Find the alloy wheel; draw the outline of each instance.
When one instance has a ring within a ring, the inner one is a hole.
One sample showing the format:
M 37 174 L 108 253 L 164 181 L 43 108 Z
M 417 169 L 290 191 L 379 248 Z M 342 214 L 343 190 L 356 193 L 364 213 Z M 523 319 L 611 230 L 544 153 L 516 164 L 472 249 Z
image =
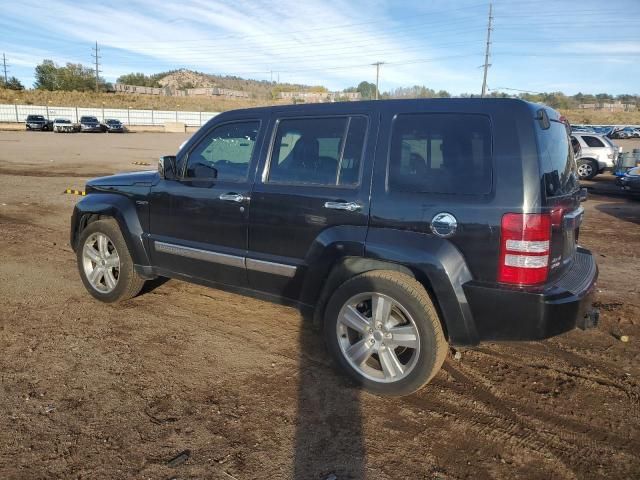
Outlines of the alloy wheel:
M 589 163 L 583 163 L 578 166 L 578 173 L 581 178 L 583 178 L 591 176 L 593 172 L 593 166 Z
M 103 233 L 98 232 L 89 236 L 84 244 L 82 256 L 83 260 L 83 267 L 86 278 L 94 289 L 101 293 L 106 294 L 111 293 L 117 286 L 120 274 L 120 259 L 115 246 L 109 237 Z
M 344 304 L 339 313 L 336 330 L 339 346 L 344 357 L 357 372 L 366 378 L 377 382 L 386 383 L 396 382 L 406 377 L 414 369 L 420 354 L 420 338 L 416 323 L 406 309 L 398 302 L 389 296 L 377 293 L 361 293 L 351 298 Z

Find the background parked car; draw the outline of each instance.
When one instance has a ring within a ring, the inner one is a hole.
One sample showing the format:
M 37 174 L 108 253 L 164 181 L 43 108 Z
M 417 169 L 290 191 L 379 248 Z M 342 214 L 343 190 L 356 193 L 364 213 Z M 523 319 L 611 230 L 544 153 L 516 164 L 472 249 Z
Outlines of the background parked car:
M 636 194 L 640 194 L 640 167 L 634 167 L 629 170 L 622 176 L 616 179 L 616 184 L 622 187 L 623 190 Z
M 578 133 L 574 132 L 571 137 L 572 143 L 577 142 L 580 148 L 579 157 L 576 158 L 580 179 L 589 180 L 595 177 L 597 174 L 613 170 L 620 149 L 605 136 L 594 134 Z M 574 151 L 577 149 L 574 144 Z
M 82 116 L 80 119 L 80 132 L 98 132 L 103 133 L 106 129 L 98 120 L 95 116 Z
M 68 119 L 60 118 L 56 118 L 53 123 L 53 131 L 60 133 L 74 133 L 78 130 L 78 126 Z
M 105 123 L 104 121 L 104 125 L 106 128 L 106 132 L 109 133 L 123 133 L 125 130 L 124 126 L 119 120 L 115 119 L 106 119 Z
M 30 130 L 51 131 L 53 127 L 53 122 L 48 120 L 42 115 L 28 115 L 26 119 L 26 130 Z

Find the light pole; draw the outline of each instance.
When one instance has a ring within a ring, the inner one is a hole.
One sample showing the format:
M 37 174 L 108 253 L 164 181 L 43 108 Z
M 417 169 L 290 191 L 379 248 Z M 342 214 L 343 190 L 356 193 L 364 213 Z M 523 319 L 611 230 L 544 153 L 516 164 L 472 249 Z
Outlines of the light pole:
M 177 110 L 180 106 L 180 104 L 176 104 L 175 117 L 176 124 L 178 121 L 178 110 Z
M 49 106 L 51 103 L 50 99 L 47 103 L 46 107 L 46 111 L 47 121 L 49 121 L 50 120 L 49 115 Z
M 131 107 L 129 106 L 128 105 L 127 112 L 128 119 L 128 123 L 129 127 L 131 125 L 130 116 L 130 111 Z
M 105 102 L 102 102 L 102 120 L 104 124 L 105 121 L 105 117 L 104 108 Z

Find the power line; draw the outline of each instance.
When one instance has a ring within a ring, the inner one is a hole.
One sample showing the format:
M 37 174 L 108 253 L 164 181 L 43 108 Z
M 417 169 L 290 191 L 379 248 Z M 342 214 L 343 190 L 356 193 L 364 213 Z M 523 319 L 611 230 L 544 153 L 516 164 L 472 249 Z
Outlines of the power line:
M 489 61 L 490 50 L 491 40 L 492 22 L 493 18 L 492 13 L 492 2 L 489 5 L 489 15 L 488 20 L 487 35 L 484 66 L 483 81 L 482 86 L 481 97 L 484 97 L 486 93 L 487 83 L 487 74 L 489 66 L 490 66 Z
M 99 68 L 99 60 L 101 57 L 99 54 L 98 42 L 96 40 L 95 47 L 91 50 L 94 50 L 94 53 L 92 53 L 92 57 L 94 58 L 95 62 L 95 79 L 96 85 L 95 83 L 96 92 L 100 91 L 99 90 L 99 74 L 101 71 Z

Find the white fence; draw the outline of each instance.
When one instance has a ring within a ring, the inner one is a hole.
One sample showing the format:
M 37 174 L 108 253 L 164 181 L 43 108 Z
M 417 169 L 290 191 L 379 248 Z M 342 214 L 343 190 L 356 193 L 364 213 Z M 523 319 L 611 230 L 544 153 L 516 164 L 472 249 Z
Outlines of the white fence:
M 117 119 L 127 125 L 163 125 L 168 122 L 181 122 L 189 126 L 201 126 L 220 112 L 173 111 L 156 110 L 97 108 L 66 107 L 0 104 L 0 122 L 25 122 L 27 115 L 42 115 L 51 120 L 58 118 L 65 118 L 77 123 L 82 116 L 95 116 L 101 121 L 108 119 Z

